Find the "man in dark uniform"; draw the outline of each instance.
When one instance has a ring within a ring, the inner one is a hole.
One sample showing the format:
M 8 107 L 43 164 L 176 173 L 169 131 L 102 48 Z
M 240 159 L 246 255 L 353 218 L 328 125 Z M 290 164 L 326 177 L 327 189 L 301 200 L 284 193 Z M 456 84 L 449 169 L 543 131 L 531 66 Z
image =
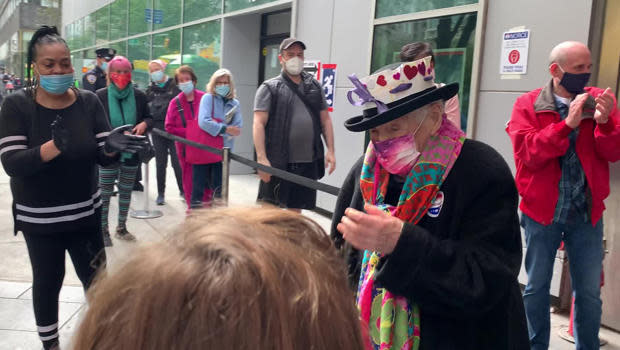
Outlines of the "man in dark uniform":
M 96 66 L 85 74 L 82 79 L 82 88 L 94 92 L 99 89 L 106 87 L 107 83 L 106 78 L 107 63 L 115 57 L 116 51 L 115 49 L 105 48 L 100 48 L 95 51 L 96 55 Z

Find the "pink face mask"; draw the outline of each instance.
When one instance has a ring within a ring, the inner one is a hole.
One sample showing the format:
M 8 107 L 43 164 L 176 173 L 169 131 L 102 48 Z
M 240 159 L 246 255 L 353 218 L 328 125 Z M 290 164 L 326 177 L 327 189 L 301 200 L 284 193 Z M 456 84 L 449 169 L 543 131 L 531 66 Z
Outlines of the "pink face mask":
M 409 173 L 420 155 L 420 153 L 417 149 L 414 137 L 422 124 L 421 122 L 420 124 L 413 133 L 379 142 L 373 142 L 373 144 L 379 164 L 391 174 L 398 175 L 405 178 Z

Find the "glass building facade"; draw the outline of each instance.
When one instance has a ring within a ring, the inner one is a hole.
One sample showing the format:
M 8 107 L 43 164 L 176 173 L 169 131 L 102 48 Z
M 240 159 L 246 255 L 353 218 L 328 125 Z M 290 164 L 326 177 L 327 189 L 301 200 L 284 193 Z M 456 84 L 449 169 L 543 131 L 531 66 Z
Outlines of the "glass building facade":
M 175 69 L 184 64 L 192 65 L 199 78 L 198 86 L 203 88 L 212 73 L 220 67 L 221 51 L 221 32 L 222 18 L 224 14 L 276 1 L 277 0 L 185 0 L 179 1 L 157 0 L 114 0 L 89 14 L 66 25 L 63 34 L 67 40 L 71 50 L 76 73 L 76 79 L 81 80 L 83 74 L 95 65 L 95 49 L 103 47 L 115 48 L 120 55 L 128 56 L 134 66 L 134 80 L 142 89 L 148 85 L 148 62 L 153 59 L 161 59 L 168 62 L 167 74 L 173 75 Z

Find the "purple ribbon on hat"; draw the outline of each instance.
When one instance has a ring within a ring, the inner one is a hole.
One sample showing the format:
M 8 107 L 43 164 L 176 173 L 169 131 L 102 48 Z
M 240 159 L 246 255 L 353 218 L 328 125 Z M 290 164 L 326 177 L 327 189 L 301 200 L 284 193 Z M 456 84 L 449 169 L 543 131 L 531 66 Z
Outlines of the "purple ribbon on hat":
M 373 102 L 377 107 L 378 113 L 382 113 L 388 110 L 388 106 L 373 97 L 365 85 L 357 78 L 355 74 L 348 75 L 348 77 L 355 87 L 355 89 L 348 91 L 347 97 L 350 103 L 355 106 L 361 106 L 366 103 Z M 355 101 L 352 95 L 354 92 L 359 98 L 359 100 Z

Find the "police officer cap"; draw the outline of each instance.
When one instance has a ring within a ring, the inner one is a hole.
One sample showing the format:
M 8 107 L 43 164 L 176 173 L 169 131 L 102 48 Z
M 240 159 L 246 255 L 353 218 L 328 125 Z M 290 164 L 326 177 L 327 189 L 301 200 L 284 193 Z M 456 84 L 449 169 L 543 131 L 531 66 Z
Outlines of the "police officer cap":
M 103 58 L 109 61 L 109 60 L 113 59 L 116 54 L 116 50 L 111 48 L 101 48 L 96 50 L 95 49 L 96 56 L 99 58 Z

